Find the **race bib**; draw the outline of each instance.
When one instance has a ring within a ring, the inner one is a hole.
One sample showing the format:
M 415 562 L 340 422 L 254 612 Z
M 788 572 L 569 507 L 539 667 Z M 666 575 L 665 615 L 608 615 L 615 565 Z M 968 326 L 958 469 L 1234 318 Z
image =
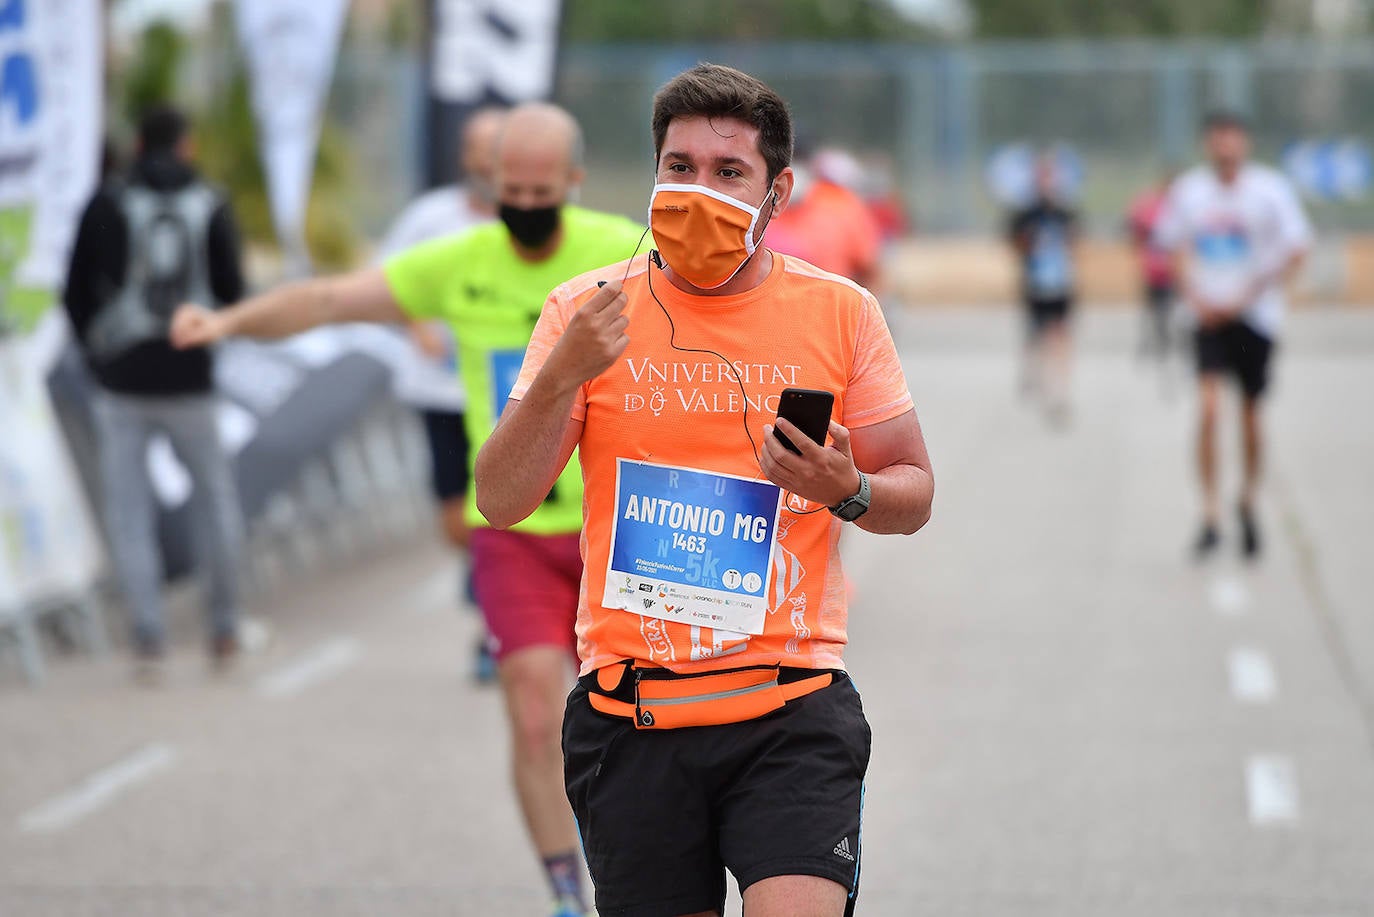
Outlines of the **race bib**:
M 647 616 L 739 634 L 762 634 L 767 614 L 767 599 L 782 490 L 770 482 L 679 467 L 651 464 L 622 458 L 617 460 L 616 504 L 603 605 Z
M 1072 267 L 1067 240 L 1063 231 L 1058 226 L 1048 225 L 1041 228 L 1028 260 L 1028 273 L 1030 287 L 1035 294 L 1041 296 L 1059 296 L 1066 295 L 1072 283 Z
M 499 419 L 519 377 L 524 357 L 524 350 L 495 350 L 490 353 L 489 359 L 493 396 L 493 421 Z
M 1194 239 L 1195 251 L 1200 259 L 1213 265 L 1231 265 L 1243 263 L 1249 259 L 1251 248 L 1250 241 L 1243 227 L 1237 226 L 1223 226 L 1204 231 L 1198 234 Z

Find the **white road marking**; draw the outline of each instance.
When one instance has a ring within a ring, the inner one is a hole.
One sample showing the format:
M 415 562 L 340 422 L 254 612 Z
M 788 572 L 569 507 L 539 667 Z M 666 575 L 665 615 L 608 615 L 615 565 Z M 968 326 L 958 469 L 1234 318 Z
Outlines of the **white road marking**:
M 242 650 L 246 653 L 256 653 L 264 650 L 271 641 L 272 630 L 263 619 L 244 615 L 239 621 L 237 634 Z
M 158 742 L 146 746 L 125 759 L 91 775 L 71 791 L 56 797 L 25 814 L 19 820 L 20 830 L 26 833 L 44 833 L 62 830 L 107 804 L 122 791 L 148 778 L 174 764 L 177 752 L 172 746 Z
M 274 699 L 283 699 L 297 695 L 306 688 L 337 673 L 356 662 L 361 657 L 361 643 L 352 637 L 340 637 L 325 642 L 277 671 L 260 679 L 257 686 L 259 694 Z
M 433 573 L 417 582 L 413 589 L 404 594 L 404 600 L 419 615 L 430 615 L 443 611 L 463 608 L 466 604 L 466 579 L 468 574 L 466 563 L 461 560 L 456 563 L 445 563 L 436 568 Z
M 1266 653 L 1258 649 L 1243 647 L 1231 650 L 1226 659 L 1232 696 L 1239 702 L 1260 704 L 1272 701 L 1278 693 L 1277 677 Z
M 1278 755 L 1254 755 L 1247 760 L 1245 777 L 1250 823 L 1257 827 L 1296 822 L 1299 817 L 1299 803 L 1296 770 L 1290 758 Z
M 1232 576 L 1222 576 L 1213 580 L 1209 589 L 1209 602 L 1218 613 L 1229 616 L 1241 615 L 1245 611 L 1249 603 L 1249 595 L 1244 585 L 1239 578 Z

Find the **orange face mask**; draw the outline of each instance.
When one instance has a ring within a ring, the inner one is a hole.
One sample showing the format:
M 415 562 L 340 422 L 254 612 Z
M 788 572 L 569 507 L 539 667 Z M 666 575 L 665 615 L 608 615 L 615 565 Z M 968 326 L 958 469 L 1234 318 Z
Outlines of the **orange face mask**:
M 711 188 L 694 184 L 661 183 L 654 186 L 648 215 L 650 228 L 662 259 L 683 279 L 699 289 L 714 289 L 729 281 L 755 252 L 755 230 L 760 217 L 760 210 Z

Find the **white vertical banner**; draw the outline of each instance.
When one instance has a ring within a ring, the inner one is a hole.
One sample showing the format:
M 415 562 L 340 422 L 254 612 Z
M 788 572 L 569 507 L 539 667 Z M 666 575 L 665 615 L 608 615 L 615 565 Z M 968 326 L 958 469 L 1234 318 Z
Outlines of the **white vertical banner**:
M 347 0 L 236 0 L 235 8 L 239 37 L 248 63 L 252 103 L 259 132 L 260 154 L 264 165 L 273 220 L 279 240 L 297 272 L 309 267 L 305 238 L 305 220 L 325 100 L 330 85 L 347 8 Z
M 79 217 L 97 182 L 103 105 L 102 0 L 0 0 L 0 616 L 40 599 L 68 596 L 90 587 L 101 566 L 100 546 L 50 405 L 45 382 L 51 359 L 65 337 L 65 320 L 51 305 L 63 280 Z
M 10 296 L 30 298 L 25 317 L 32 320 L 63 280 L 79 216 L 97 181 L 103 110 L 102 3 L 98 0 L 0 0 L 0 212 L 0 311 L 17 308 Z
M 0 450 L 0 617 L 30 603 L 76 595 L 93 585 L 102 564 L 101 548 L 64 441 L 54 418 L 37 349 L 22 336 L 0 340 Z

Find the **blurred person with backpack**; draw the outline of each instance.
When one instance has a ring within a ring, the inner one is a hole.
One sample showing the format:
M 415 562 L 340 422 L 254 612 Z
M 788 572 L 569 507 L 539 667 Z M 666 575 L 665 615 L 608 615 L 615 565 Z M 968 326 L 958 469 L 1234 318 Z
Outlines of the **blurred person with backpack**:
M 187 298 L 226 304 L 244 293 L 236 225 L 226 200 L 199 177 L 191 162 L 192 150 L 186 118 L 174 108 L 157 105 L 140 119 L 137 154 L 125 178 L 109 176 L 86 206 L 73 247 L 64 299 L 76 338 L 96 384 L 93 398 L 104 521 L 116 578 L 131 616 L 134 651 L 140 676 L 155 678 L 166 644 L 156 500 L 146 461 L 149 442 L 157 432 L 166 435 L 192 480 L 191 515 L 196 554 L 207 585 L 211 660 L 221 666 L 236 654 L 239 607 L 238 570 L 243 524 L 230 461 L 219 435 L 211 353 L 207 349 L 177 350 L 167 340 L 172 311 Z

